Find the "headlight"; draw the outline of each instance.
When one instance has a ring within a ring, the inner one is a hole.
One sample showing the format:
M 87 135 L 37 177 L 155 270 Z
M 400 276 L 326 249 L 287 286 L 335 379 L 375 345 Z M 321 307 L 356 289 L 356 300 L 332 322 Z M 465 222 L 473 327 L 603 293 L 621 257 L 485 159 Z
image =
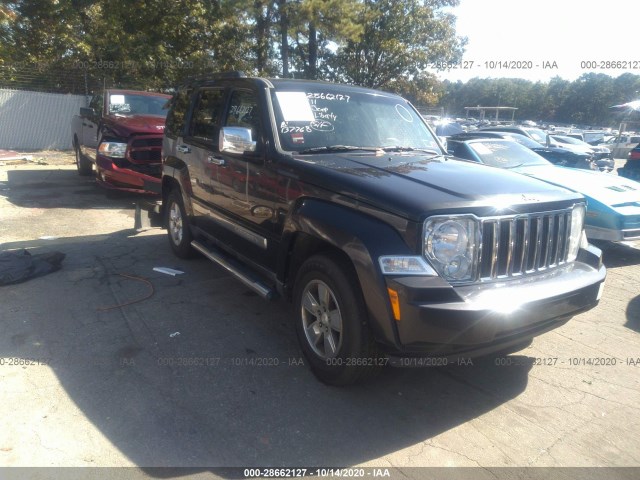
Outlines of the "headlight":
M 579 204 L 574 206 L 571 217 L 571 226 L 569 242 L 569 248 L 567 261 L 570 262 L 574 261 L 577 257 L 578 251 L 580 247 L 583 234 L 584 222 L 586 210 L 584 204 Z
M 98 152 L 103 155 L 114 158 L 124 158 L 126 153 L 127 143 L 107 142 L 102 142 L 98 148 Z
M 467 281 L 472 279 L 475 267 L 476 236 L 477 223 L 473 218 L 465 217 L 433 217 L 425 221 L 424 238 L 424 254 L 443 278 L 455 281 Z

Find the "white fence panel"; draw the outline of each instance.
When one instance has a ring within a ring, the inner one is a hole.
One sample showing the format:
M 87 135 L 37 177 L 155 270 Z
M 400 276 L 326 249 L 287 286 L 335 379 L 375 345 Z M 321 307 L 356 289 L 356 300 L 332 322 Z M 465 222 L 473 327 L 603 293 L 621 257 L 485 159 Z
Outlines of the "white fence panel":
M 79 108 L 87 105 L 87 97 L 79 95 L 59 94 L 0 89 L 0 149 L 25 150 L 68 150 L 72 149 L 71 118 L 79 112 Z

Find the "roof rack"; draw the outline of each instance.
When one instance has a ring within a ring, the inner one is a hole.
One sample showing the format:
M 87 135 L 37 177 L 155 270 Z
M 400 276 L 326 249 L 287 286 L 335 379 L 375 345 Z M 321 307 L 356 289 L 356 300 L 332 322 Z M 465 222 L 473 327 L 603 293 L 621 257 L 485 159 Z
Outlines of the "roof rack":
M 245 78 L 248 76 L 242 71 L 230 71 L 226 72 L 217 72 L 204 74 L 186 78 L 182 83 L 187 83 L 201 81 L 214 80 L 236 78 Z

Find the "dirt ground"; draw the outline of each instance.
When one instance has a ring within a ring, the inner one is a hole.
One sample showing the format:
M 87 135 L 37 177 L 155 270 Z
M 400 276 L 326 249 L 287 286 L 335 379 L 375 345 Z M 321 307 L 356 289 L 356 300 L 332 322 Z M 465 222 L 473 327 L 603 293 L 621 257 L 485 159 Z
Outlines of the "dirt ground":
M 29 159 L 15 158 L 14 160 L 15 155 L 6 155 L 12 159 L 4 160 L 2 155 L 0 155 L 0 166 L 9 166 L 35 164 L 40 165 L 47 165 L 58 166 L 75 164 L 75 156 L 73 151 L 67 151 L 45 150 L 46 151 L 24 152 L 15 152 L 21 157 L 26 157 Z

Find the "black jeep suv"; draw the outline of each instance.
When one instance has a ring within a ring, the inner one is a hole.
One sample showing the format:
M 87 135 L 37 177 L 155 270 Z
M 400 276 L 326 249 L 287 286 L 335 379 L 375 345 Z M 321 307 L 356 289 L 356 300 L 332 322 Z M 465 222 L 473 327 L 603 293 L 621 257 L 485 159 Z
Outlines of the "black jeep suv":
M 599 250 L 587 244 L 583 231 L 585 208 L 582 196 L 524 176 L 447 157 L 435 135 L 412 106 L 399 96 L 375 90 L 327 83 L 284 79 L 247 78 L 239 73 L 191 81 L 179 89 L 172 99 L 163 146 L 162 199 L 170 246 L 180 258 L 198 251 L 222 266 L 265 298 L 281 297 L 294 303 L 294 323 L 302 350 L 314 373 L 324 382 L 339 385 L 362 380 L 394 357 L 422 356 L 444 360 L 518 348 L 539 334 L 559 325 L 572 316 L 597 305 L 606 275 Z

